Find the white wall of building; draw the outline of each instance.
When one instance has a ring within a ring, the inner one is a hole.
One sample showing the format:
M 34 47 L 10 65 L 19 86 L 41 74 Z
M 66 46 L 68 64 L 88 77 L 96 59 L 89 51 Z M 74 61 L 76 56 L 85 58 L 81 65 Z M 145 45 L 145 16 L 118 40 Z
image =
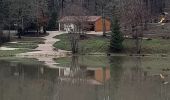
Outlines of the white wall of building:
M 72 23 L 64 23 L 63 25 L 64 29 L 62 30 L 61 27 L 61 23 L 59 23 L 59 31 L 63 31 L 69 32 L 73 30 L 73 31 L 76 30 L 76 26 Z
M 76 27 L 75 25 L 71 23 L 72 24 L 64 24 L 64 31 L 71 32 L 69 31 L 73 31 L 77 28 Z

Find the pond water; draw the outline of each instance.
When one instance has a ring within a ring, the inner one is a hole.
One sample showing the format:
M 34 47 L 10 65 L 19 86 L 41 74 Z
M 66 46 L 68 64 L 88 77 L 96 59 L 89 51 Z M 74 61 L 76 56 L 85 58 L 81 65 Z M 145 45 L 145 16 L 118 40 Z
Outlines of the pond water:
M 61 59 L 54 58 L 57 64 L 55 68 L 49 68 L 48 65 L 44 65 L 44 62 L 40 62 L 35 59 L 17 58 L 0 58 L 0 100 L 169 100 L 170 98 L 170 80 L 170 58 L 152 57 L 136 57 L 116 56 L 112 57 L 98 56 L 73 56 L 75 57 L 59 58 Z

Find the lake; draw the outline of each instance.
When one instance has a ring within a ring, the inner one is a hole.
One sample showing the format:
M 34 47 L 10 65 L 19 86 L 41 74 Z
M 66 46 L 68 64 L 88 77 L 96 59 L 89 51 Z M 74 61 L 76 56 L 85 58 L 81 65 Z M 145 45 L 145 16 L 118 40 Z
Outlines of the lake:
M 0 100 L 170 100 L 170 58 L 162 57 L 141 57 L 119 56 L 114 56 L 110 57 L 102 56 L 72 56 L 74 57 L 58 58 L 52 58 L 56 63 L 56 67 L 51 67 L 46 64 L 42 61 L 41 62 L 35 59 L 21 58 L 12 57 L 0 58 Z

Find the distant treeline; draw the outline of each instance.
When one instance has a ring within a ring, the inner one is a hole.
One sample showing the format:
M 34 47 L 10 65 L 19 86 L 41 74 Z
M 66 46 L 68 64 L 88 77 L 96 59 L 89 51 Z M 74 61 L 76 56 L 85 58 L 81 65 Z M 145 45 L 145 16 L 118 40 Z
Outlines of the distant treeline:
M 88 10 L 89 10 L 89 15 L 101 15 L 101 12 L 98 6 L 100 6 L 101 0 L 0 0 L 0 20 L 1 24 L 0 26 L 1 28 L 5 26 L 5 29 L 10 26 L 13 30 L 14 29 L 14 25 L 21 28 L 30 27 L 31 24 L 32 26 L 32 23 L 37 24 L 35 25 L 37 28 L 41 28 L 39 27 L 42 26 L 46 29 L 54 29 L 58 28 L 57 23 L 58 18 L 62 17 L 62 13 L 64 13 L 64 9 L 70 4 L 72 3 L 81 2 L 81 5 Z M 159 14 L 164 11 L 165 4 L 165 0 L 143 0 L 146 4 L 148 8 L 153 15 L 155 15 Z M 113 0 L 106 0 L 111 2 L 115 0 Z M 119 0 L 120 2 L 122 1 L 120 0 Z

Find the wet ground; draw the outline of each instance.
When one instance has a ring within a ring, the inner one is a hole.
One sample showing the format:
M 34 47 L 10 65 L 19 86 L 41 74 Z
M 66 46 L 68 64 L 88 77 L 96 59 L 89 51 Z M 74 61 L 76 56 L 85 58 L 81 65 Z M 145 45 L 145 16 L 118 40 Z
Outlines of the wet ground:
M 54 43 L 59 41 L 61 40 L 53 38 L 55 37 L 55 36 L 63 34 L 65 32 L 53 31 L 48 31 L 49 35 L 48 35 L 44 37 L 41 38 L 45 39 L 45 43 L 43 44 L 39 44 L 37 48 L 35 49 L 33 50 L 35 51 L 24 53 L 19 54 L 15 55 L 18 57 L 31 58 L 35 58 L 39 61 L 42 61 L 51 68 L 55 68 L 57 67 L 53 64 L 56 64 L 53 59 L 53 57 L 65 57 L 69 51 L 62 50 L 58 49 L 59 50 L 54 50 Z
M 51 68 L 51 67 L 45 64 L 45 62 L 41 62 L 36 59 L 20 58 L 0 58 L 0 100 L 169 100 L 170 98 L 170 62 L 170 58 L 152 57 L 138 57 L 116 56 L 112 57 L 98 56 L 73 56 L 75 57 L 55 58 L 52 59 L 56 62 L 55 68 Z

